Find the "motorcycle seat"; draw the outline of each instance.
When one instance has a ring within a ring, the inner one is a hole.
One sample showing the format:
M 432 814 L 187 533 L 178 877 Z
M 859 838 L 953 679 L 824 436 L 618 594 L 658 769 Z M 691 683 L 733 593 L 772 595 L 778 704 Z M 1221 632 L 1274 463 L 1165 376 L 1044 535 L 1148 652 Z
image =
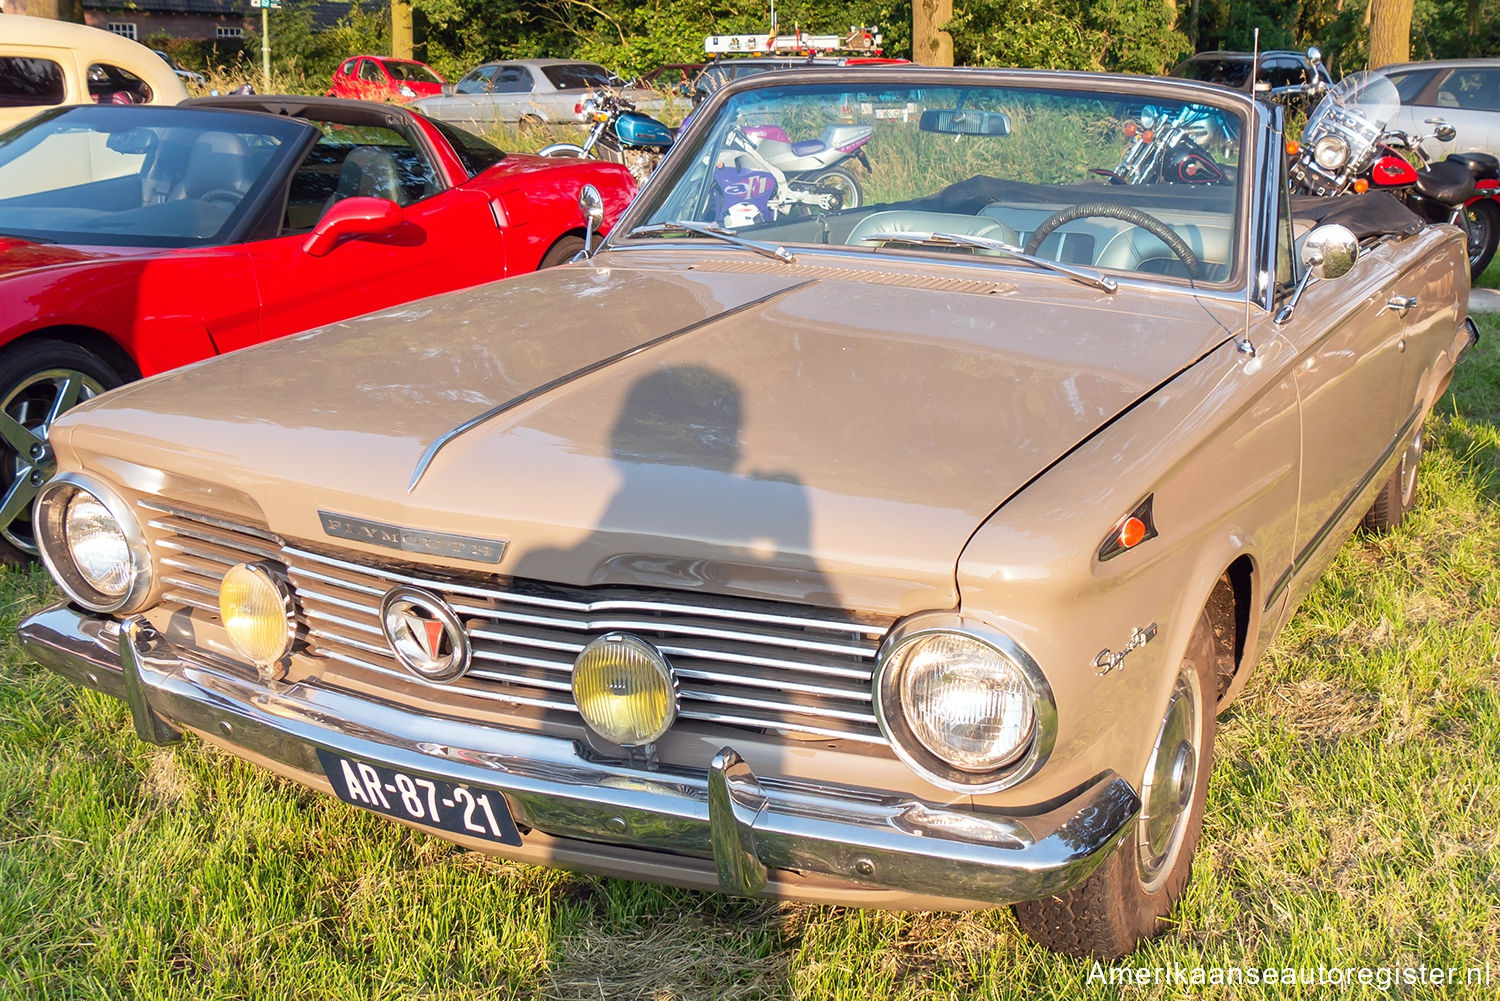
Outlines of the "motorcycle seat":
M 1422 195 L 1450 205 L 1461 204 L 1473 196 L 1475 189 L 1475 179 L 1468 167 L 1449 158 L 1417 171 L 1416 190 Z
M 1447 157 L 1447 161 L 1459 163 L 1465 166 L 1476 180 L 1500 179 L 1500 159 L 1491 154 L 1479 152 L 1453 153 Z
M 793 153 L 798 156 L 808 156 L 823 152 L 827 147 L 826 143 L 819 139 L 810 140 L 795 142 L 790 145 Z

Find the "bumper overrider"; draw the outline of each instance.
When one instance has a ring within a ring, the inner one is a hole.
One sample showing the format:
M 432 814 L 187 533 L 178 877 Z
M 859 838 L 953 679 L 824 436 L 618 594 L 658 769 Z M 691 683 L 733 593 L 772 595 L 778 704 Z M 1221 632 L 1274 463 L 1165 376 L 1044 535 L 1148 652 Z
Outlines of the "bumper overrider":
M 907 907 L 914 903 L 997 904 L 1050 896 L 1085 879 L 1131 830 L 1141 803 L 1127 780 L 1106 771 L 1065 801 L 1030 814 L 1005 816 L 924 803 L 899 793 L 758 777 L 733 749 L 725 746 L 701 771 L 643 767 L 592 758 L 572 739 L 418 714 L 389 703 L 309 683 L 262 682 L 253 672 L 172 644 L 141 617 L 116 621 L 63 604 L 35 614 L 19 627 L 24 646 L 38 662 L 74 682 L 127 701 L 140 738 L 166 744 L 187 730 L 321 790 L 330 791 L 319 751 L 503 796 L 523 836 L 523 848 L 503 854 L 574 868 L 745 895 L 759 894 Z M 546 841 L 542 852 L 524 850 L 526 842 Z

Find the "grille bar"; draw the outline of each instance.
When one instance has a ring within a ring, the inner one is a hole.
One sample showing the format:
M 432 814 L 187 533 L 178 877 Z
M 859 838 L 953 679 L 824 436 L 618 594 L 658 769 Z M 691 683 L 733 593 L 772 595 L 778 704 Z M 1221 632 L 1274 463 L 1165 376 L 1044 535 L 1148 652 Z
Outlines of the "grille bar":
M 870 687 L 876 652 L 889 623 L 828 611 L 740 599 L 686 600 L 663 593 L 615 590 L 602 597 L 575 589 L 519 582 L 495 586 L 362 564 L 284 542 L 261 528 L 153 500 L 139 505 L 148 512 L 166 599 L 216 614 L 219 583 L 229 567 L 240 561 L 274 560 L 285 566 L 306 621 L 308 652 L 366 672 L 366 683 L 391 690 L 390 679 L 447 695 L 572 713 L 571 672 L 574 659 L 587 643 L 605 632 L 626 631 L 645 638 L 669 658 L 679 679 L 679 717 L 725 726 L 780 730 L 884 745 L 871 705 Z M 440 684 L 416 677 L 395 662 L 380 623 L 379 603 L 389 588 L 403 584 L 440 594 L 466 623 L 475 659 L 461 679 Z

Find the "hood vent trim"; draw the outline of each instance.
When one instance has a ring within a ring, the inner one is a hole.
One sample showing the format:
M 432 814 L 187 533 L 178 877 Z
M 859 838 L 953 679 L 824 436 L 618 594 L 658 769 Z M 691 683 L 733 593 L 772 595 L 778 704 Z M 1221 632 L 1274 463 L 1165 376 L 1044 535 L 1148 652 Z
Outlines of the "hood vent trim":
M 744 274 L 774 274 L 788 277 L 836 281 L 851 281 L 896 287 L 975 295 L 1001 295 L 1016 292 L 1017 285 L 1008 283 L 856 268 L 808 264 L 786 264 L 756 261 L 710 261 L 691 265 L 687 270 L 711 273 Z

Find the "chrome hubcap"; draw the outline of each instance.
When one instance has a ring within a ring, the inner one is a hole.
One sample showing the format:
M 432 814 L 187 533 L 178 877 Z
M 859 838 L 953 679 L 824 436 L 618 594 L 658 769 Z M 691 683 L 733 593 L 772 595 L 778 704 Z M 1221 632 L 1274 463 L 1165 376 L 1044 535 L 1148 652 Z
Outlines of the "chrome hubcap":
M 1179 672 L 1142 783 L 1142 811 L 1137 824 L 1137 843 L 1140 877 L 1148 892 L 1156 890 L 1170 872 L 1180 847 L 1197 787 L 1197 771 L 1202 723 L 1202 700 L 1196 673 L 1189 664 Z
M 39 490 L 56 472 L 56 463 L 48 438 L 51 425 L 63 412 L 103 391 L 103 387 L 89 376 L 72 369 L 53 369 L 32 374 L 15 386 L 0 404 L 0 437 L 3 441 L 5 454 L 0 460 L 0 473 L 4 476 L 3 491 L 0 495 L 0 533 L 11 545 L 34 556 L 37 548 L 31 525 L 31 503 Z
M 1401 499 L 1403 507 L 1409 507 L 1414 498 L 1416 488 L 1418 471 L 1423 448 L 1423 433 L 1420 428 L 1402 456 L 1400 474 Z

